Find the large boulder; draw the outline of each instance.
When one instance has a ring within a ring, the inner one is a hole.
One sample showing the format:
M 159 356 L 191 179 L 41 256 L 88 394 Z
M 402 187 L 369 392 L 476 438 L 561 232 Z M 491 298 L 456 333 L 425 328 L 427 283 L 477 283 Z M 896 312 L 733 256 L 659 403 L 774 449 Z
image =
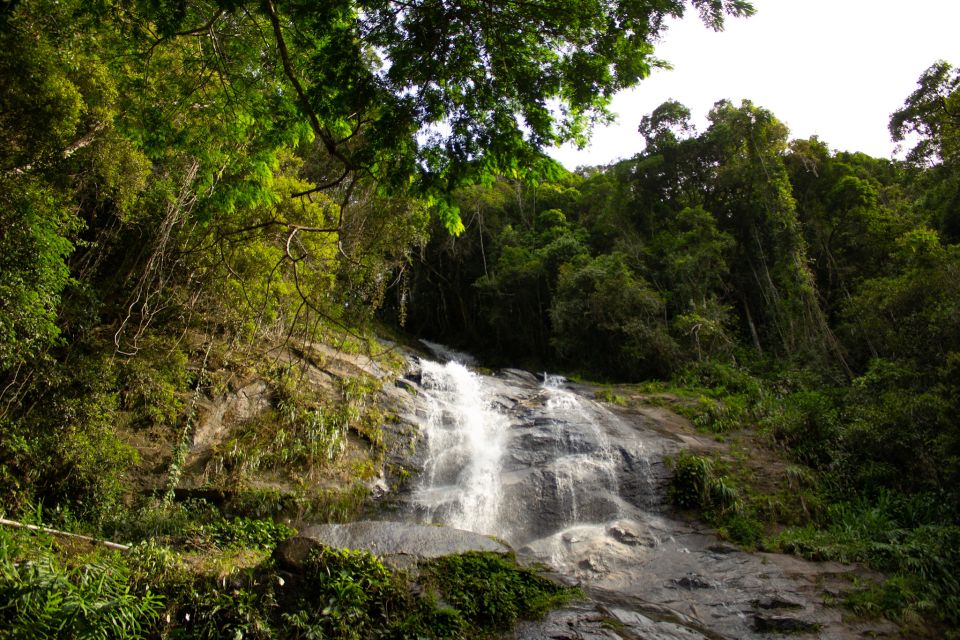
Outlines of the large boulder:
M 386 564 L 399 568 L 412 568 L 424 560 L 473 551 L 500 553 L 509 553 L 510 549 L 504 544 L 488 537 L 475 533 L 444 526 L 420 525 L 386 521 L 361 521 L 345 524 L 331 524 L 307 526 L 297 535 L 280 544 L 276 549 L 275 556 L 279 565 L 290 570 L 300 570 L 312 550 L 320 547 L 343 548 L 367 551 L 382 558 Z

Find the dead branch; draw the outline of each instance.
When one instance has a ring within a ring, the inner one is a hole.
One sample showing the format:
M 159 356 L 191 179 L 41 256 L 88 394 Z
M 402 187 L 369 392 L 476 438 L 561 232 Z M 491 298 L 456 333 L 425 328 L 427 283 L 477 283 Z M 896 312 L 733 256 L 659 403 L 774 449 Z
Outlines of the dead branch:
M 40 532 L 61 537 L 65 537 L 84 541 L 96 545 L 100 545 L 112 549 L 123 552 L 129 551 L 131 545 L 126 545 L 110 541 L 103 540 L 87 536 L 35 525 L 28 524 L 2 518 L 0 518 L 0 525 Z

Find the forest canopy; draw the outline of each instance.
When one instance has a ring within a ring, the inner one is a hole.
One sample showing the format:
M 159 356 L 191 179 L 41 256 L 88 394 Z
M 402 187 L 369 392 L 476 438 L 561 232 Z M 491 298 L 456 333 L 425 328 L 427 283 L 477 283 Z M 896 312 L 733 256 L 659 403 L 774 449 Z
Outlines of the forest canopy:
M 931 67 L 890 123 L 895 137 L 912 130 L 920 135 L 906 161 L 878 159 L 859 153 L 835 152 L 821 139 L 790 140 L 787 127 L 769 111 L 750 102 L 716 102 L 704 131 L 694 130 L 687 107 L 668 101 L 641 121 L 645 149 L 629 160 L 532 184 L 504 181 L 458 193 L 467 231 L 457 240 L 436 233 L 412 277 L 408 326 L 435 339 L 467 345 L 496 362 L 527 362 L 529 367 L 568 367 L 607 380 L 726 380 L 731 366 L 775 385 L 773 394 L 789 405 L 791 394 L 806 394 L 807 422 L 774 436 L 799 461 L 830 473 L 835 487 L 854 494 L 894 488 L 912 493 L 947 492 L 941 499 L 956 514 L 960 443 L 956 366 L 960 352 L 960 247 L 955 229 L 960 211 L 960 171 L 956 162 L 958 73 L 942 61 Z M 769 420 L 762 411 L 743 420 Z
M 278 274 L 314 314 L 335 314 L 322 303 L 331 273 L 349 270 L 363 282 L 352 288 L 370 294 L 369 262 L 406 253 L 423 213 L 429 210 L 454 234 L 463 227 L 449 195 L 454 188 L 498 175 L 555 174 L 558 168 L 539 154 L 541 148 L 566 140 L 583 141 L 593 123 L 609 118 L 608 103 L 614 92 L 637 83 L 661 62 L 653 56 L 653 44 L 669 16 L 681 16 L 688 7 L 680 1 L 495 3 L 467 2 L 141 1 L 4 2 L 0 15 L 3 56 L 0 66 L 0 172 L 4 192 L 3 281 L 0 285 L 0 367 L 19 365 L 61 334 L 60 294 L 69 282 L 88 284 L 106 272 L 142 289 L 128 309 L 150 315 L 141 305 L 178 271 L 223 269 L 226 287 L 271 320 L 278 314 L 265 297 L 286 295 L 269 276 Z M 748 15 L 753 9 L 742 0 L 693 1 L 707 27 L 720 29 L 726 17 Z M 363 209 L 379 197 L 393 203 L 368 226 Z M 129 238 L 150 254 L 131 256 Z M 262 292 L 246 290 L 250 281 L 261 282 Z M 383 240 L 392 224 L 397 242 Z M 97 297 L 100 286 L 82 288 Z

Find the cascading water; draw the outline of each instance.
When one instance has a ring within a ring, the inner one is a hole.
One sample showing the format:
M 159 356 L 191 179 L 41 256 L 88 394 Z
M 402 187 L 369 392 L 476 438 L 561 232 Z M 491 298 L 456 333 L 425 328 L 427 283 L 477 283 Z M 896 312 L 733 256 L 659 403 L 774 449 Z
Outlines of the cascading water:
M 647 465 L 641 441 L 614 446 L 604 430 L 619 421 L 603 408 L 562 387 L 563 379 L 545 375 L 543 385 L 518 387 L 505 380 L 473 373 L 458 362 L 439 363 L 421 360 L 421 382 L 425 411 L 422 429 L 427 444 L 424 470 L 410 500 L 417 519 L 499 536 L 518 547 L 578 524 L 615 521 L 630 504 L 622 498 L 620 473 L 629 471 L 634 489 Z
M 447 524 L 480 533 L 492 534 L 498 531 L 501 491 L 501 467 L 509 422 L 507 417 L 495 411 L 484 397 L 480 377 L 458 362 L 449 362 L 443 365 L 425 360 L 422 364 L 422 385 L 428 396 L 429 408 L 424 428 L 428 449 L 423 483 L 413 496 L 414 503 L 431 522 Z
M 587 406 L 572 392 L 562 388 L 565 378 L 545 374 L 541 390 L 546 396 L 544 413 L 556 443 L 556 457 L 550 466 L 555 474 L 558 491 L 569 496 L 570 512 L 565 524 L 580 523 L 580 511 L 578 507 L 578 488 L 585 484 L 605 486 L 613 495 L 619 495 L 616 452 L 601 425 L 604 416 L 597 415 L 597 411 Z

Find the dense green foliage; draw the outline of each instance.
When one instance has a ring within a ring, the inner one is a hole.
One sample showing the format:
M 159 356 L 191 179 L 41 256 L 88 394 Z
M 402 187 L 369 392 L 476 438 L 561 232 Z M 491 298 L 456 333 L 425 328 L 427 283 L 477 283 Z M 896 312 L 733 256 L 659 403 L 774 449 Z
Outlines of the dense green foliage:
M 390 289 L 404 291 L 413 254 L 425 245 L 431 220 L 453 235 L 464 229 L 454 189 L 492 183 L 495 176 L 559 176 L 562 172 L 541 149 L 562 141 L 584 142 L 593 124 L 608 119 L 612 93 L 636 84 L 661 63 L 652 48 L 667 19 L 695 10 L 708 28 L 721 29 L 725 18 L 752 14 L 747 0 L 553 0 L 535 3 L 354 0 L 19 0 L 0 3 L 0 512 L 21 519 L 36 514 L 62 528 L 130 540 L 153 539 L 236 555 L 261 553 L 287 531 L 271 521 L 225 519 L 226 515 L 344 520 L 354 516 L 369 495 L 364 483 L 384 471 L 383 415 L 368 402 L 377 385 L 361 375 L 336 373 L 332 390 L 304 378 L 305 363 L 321 371 L 325 343 L 355 354 L 371 343 L 369 324 Z M 457 635 L 464 618 L 414 598 L 372 557 L 326 558 L 317 568 L 314 587 L 325 603 L 286 600 L 266 565 L 247 569 L 241 589 L 154 548 L 137 550 L 132 560 L 105 556 L 84 564 L 44 549 L 31 565 L 3 550 L 3 632 L 32 625 L 39 634 L 64 637 L 267 637 L 280 625 L 301 637 L 368 637 L 411 624 L 397 636 Z M 223 397 L 245 396 L 241 387 L 252 379 L 266 382 L 253 416 L 226 415 L 229 428 L 206 441 L 198 426 Z M 183 503 L 189 477 L 217 506 Z M 356 585 L 368 578 L 375 594 L 356 602 Z M 339 616 L 311 619 L 339 597 Z M 646 309 L 646 289 L 637 282 L 638 308 Z M 163 595 L 166 612 L 158 621 L 155 593 Z
M 68 566 L 46 547 L 35 547 L 30 540 L 0 530 L 0 627 L 0 637 L 21 638 L 65 637 L 94 640 L 145 638 L 151 626 L 159 621 L 163 598 L 147 590 L 137 589 L 131 584 L 131 572 L 128 564 L 116 555 L 105 554 L 79 566 Z M 25 553 L 38 553 L 37 557 L 24 561 Z
M 287 618 L 297 631 L 319 630 L 327 637 L 359 639 L 373 637 L 424 637 L 429 638 L 494 637 L 495 631 L 507 629 L 520 618 L 536 619 L 543 616 L 550 608 L 563 604 L 578 594 L 577 590 L 559 586 L 528 569 L 520 568 L 512 558 L 486 553 L 470 553 L 439 558 L 424 565 L 419 579 L 424 586 L 424 596 L 414 597 L 401 576 L 385 567 L 380 561 L 366 552 L 323 549 L 310 559 L 304 585 L 305 593 L 295 608 L 299 613 Z
M 207 534 L 175 549 L 152 543 L 138 544 L 125 554 L 98 550 L 70 557 L 54 539 L 0 530 L 0 623 L 0 637 L 59 637 L 85 639 L 130 639 L 160 637 L 191 639 L 235 638 L 423 638 L 450 639 L 491 637 L 520 618 L 539 618 L 549 609 L 578 595 L 578 590 L 562 587 L 518 565 L 511 558 L 490 554 L 469 554 L 442 558 L 422 566 L 420 578 L 392 570 L 368 552 L 322 548 L 308 558 L 304 570 L 295 576 L 276 568 L 268 554 L 282 538 L 273 524 L 254 520 L 238 520 L 207 529 Z M 197 544 L 202 552 L 189 551 Z
M 544 361 L 575 362 L 595 374 L 637 379 L 678 370 L 686 361 L 728 357 L 737 344 L 799 360 L 813 358 L 843 373 L 847 358 L 821 305 L 804 225 L 791 182 L 792 149 L 788 149 L 786 128 L 767 111 L 746 102 L 740 108 L 722 101 L 711 111 L 708 131 L 680 139 L 676 132 L 690 132 L 686 109 L 669 102 L 643 121 L 647 151 L 608 169 L 567 176 L 560 181 L 529 186 L 500 182 L 483 195 L 475 189 L 462 192 L 461 209 L 475 211 L 465 238 L 452 247 L 441 240 L 411 293 L 427 299 L 413 310 L 411 323 L 444 337 L 466 334 L 499 358 L 533 357 Z M 448 308 L 452 299 L 470 308 L 446 314 L 444 324 L 427 315 L 437 307 Z M 437 283 L 434 274 L 442 270 L 458 277 Z M 874 160 L 878 173 L 884 162 Z
M 723 367 L 690 371 L 678 380 L 687 386 L 646 385 L 652 390 L 668 389 L 672 397 L 686 398 L 674 408 L 690 417 L 699 428 L 733 442 L 731 455 L 681 453 L 674 460 L 670 496 L 677 508 L 698 512 L 724 536 L 744 546 L 795 553 L 813 560 L 855 561 L 892 576 L 883 583 L 862 585 L 845 599 L 854 610 L 865 615 L 886 615 L 907 625 L 924 625 L 936 620 L 956 629 L 958 596 L 956 541 L 958 530 L 954 488 L 931 481 L 931 470 L 917 467 L 920 460 L 946 456 L 937 438 L 913 432 L 905 420 L 898 424 L 898 433 L 874 435 L 863 420 L 874 418 L 890 426 L 902 413 L 888 405 L 883 412 L 860 394 L 846 389 L 815 389 L 812 383 L 775 377 L 765 380 L 741 370 L 732 376 Z M 895 474 L 887 465 L 912 469 L 913 478 Z M 929 395 L 924 401 L 943 402 Z M 898 393 L 900 403 L 911 399 Z M 889 446 L 902 447 L 895 455 Z M 903 408 L 919 410 L 917 403 Z M 899 438 L 890 445 L 884 438 Z
M 457 610 L 465 622 L 474 628 L 507 629 L 522 617 L 541 617 L 554 607 L 564 604 L 580 592 L 576 589 L 562 587 L 528 569 L 518 569 L 513 559 L 493 553 L 470 552 L 465 554 L 443 557 L 432 562 L 425 572 L 428 583 L 436 587 L 445 601 Z
M 326 328 L 359 333 L 424 239 L 431 216 L 453 233 L 463 227 L 451 190 L 500 175 L 555 175 L 560 169 L 539 153 L 546 144 L 583 139 L 593 122 L 605 119 L 612 92 L 637 83 L 659 64 L 651 46 L 667 19 L 694 7 L 709 28 L 720 29 L 725 17 L 751 14 L 746 0 L 548 2 L 532 4 L 355 1 L 250 1 L 31 0 L 4 4 L 0 16 L 0 381 L 0 481 L 25 500 L 76 501 L 92 514 L 91 494 L 114 500 L 121 481 L 126 467 L 122 443 L 112 440 L 118 409 L 142 408 L 141 422 L 170 423 L 194 411 L 174 392 L 204 388 L 203 370 L 161 383 L 163 408 L 139 394 L 137 356 L 159 340 L 200 333 L 205 351 L 217 339 L 240 345 L 287 338 L 322 339 Z M 340 446 L 332 430 L 297 457 L 321 458 Z M 324 417 L 300 415 L 287 427 L 310 432 Z M 88 472 L 95 468 L 117 470 L 96 481 Z M 89 377 L 90 368 L 103 368 L 101 380 Z

